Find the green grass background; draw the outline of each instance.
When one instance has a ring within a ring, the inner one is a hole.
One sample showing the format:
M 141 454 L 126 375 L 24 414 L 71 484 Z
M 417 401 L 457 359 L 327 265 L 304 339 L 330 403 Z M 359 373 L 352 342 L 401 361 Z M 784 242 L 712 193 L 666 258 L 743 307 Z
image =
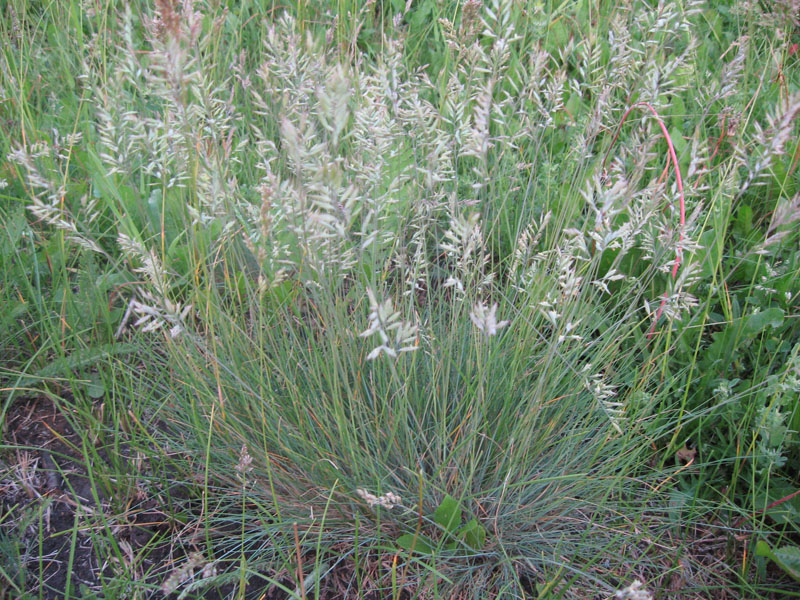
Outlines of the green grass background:
M 93 588 L 68 581 L 67 597 L 248 596 L 387 598 L 609 598 L 638 578 L 657 598 L 792 597 L 800 574 L 800 408 L 798 132 L 798 23 L 789 3 L 688 2 L 317 2 L 41 2 L 10 0 L 0 6 L 0 302 L 0 422 L 24 397 L 49 397 L 81 436 L 80 452 L 101 503 L 75 521 L 71 537 L 88 536 L 103 570 Z M 48 595 L 35 542 L 46 503 L 4 503 L 0 523 L 1 577 L 10 598 Z M 152 497 L 161 503 L 163 529 L 135 548 L 118 527 Z M 670 273 L 678 242 L 676 166 L 684 176 L 687 220 L 677 280 Z M 5 490 L 19 484 L 19 448 L 5 441 L 0 450 Z M 661 128 L 646 110 L 623 115 L 637 101 L 654 105 L 675 147 L 679 165 L 670 165 Z M 475 306 L 496 307 L 497 336 L 479 328 Z M 372 505 L 359 491 L 400 496 L 394 507 Z M 170 558 L 156 565 L 146 557 L 165 547 Z M 664 293 L 671 298 L 661 319 L 652 323 Z M 380 343 L 391 352 L 367 358 Z

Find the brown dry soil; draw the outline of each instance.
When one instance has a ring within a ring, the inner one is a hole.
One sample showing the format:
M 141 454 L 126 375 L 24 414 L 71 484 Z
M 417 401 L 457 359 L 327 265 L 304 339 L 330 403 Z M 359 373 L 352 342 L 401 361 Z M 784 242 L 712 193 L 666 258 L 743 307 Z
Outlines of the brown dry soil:
M 81 450 L 81 440 L 54 404 L 46 398 L 39 397 L 17 401 L 9 410 L 4 428 L 4 442 L 0 460 L 0 548 L 6 597 L 33 597 L 50 599 L 70 597 L 91 597 L 93 592 L 99 592 L 101 578 L 113 579 L 121 563 L 127 558 L 141 561 L 134 567 L 139 573 L 150 573 L 171 560 L 169 546 L 165 541 L 170 528 L 154 499 L 138 502 L 125 511 L 124 519 L 103 523 L 105 511 L 111 507 L 111 500 L 90 479 Z M 112 527 L 118 550 L 95 547 L 102 537 L 96 534 L 103 526 Z M 99 451 L 99 456 L 107 458 L 107 452 Z
M 55 404 L 44 396 L 16 401 L 9 409 L 2 427 L 3 439 L 0 445 L 0 599 L 133 598 L 164 598 L 163 585 L 182 572 L 174 567 L 191 563 L 190 556 L 199 549 L 179 540 L 186 538 L 186 523 L 173 520 L 160 507 L 163 497 L 150 497 L 133 483 L 130 498 L 110 498 L 102 490 L 102 482 L 92 481 L 81 439 Z M 353 567 L 343 563 L 325 577 L 318 596 L 323 600 L 343 600 L 353 596 Z M 243 597 L 264 600 L 281 600 L 292 596 L 264 579 L 251 578 Z M 171 503 L 199 521 L 199 508 L 186 486 L 177 485 L 168 491 Z M 181 597 L 218 599 L 240 597 L 234 583 L 215 587 L 202 587 Z M 271 580 L 292 591 L 297 586 L 294 578 L 285 573 L 271 573 Z M 381 600 L 392 596 L 384 591 L 362 592 L 359 596 L 367 600 Z M 108 451 L 96 445 L 91 461 L 110 459 Z M 118 460 L 131 460 L 123 444 L 118 450 Z M 202 577 L 202 563 L 189 571 L 194 578 Z M 131 579 L 137 580 L 137 591 L 123 587 Z M 180 587 L 167 597 L 177 598 L 185 588 Z M 403 589 L 400 597 L 406 600 L 411 596 Z M 109 546 L 109 537 L 114 538 L 116 549 Z M 308 557 L 307 564 L 313 564 L 313 557 Z

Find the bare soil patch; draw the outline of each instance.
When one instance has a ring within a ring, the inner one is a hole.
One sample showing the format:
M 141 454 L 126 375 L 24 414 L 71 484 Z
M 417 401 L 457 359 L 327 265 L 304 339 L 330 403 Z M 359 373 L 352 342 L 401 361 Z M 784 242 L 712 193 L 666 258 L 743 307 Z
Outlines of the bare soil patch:
M 4 443 L 0 455 L 0 548 L 5 571 L 0 589 L 5 588 L 5 597 L 32 597 L 50 599 L 85 597 L 102 593 L 102 580 L 111 581 L 125 571 L 145 575 L 157 572 L 172 559 L 168 537 L 170 525 L 157 505 L 156 498 L 110 498 L 91 477 L 81 450 L 82 440 L 56 405 L 48 398 L 40 396 L 17 401 L 9 410 L 4 428 Z M 108 457 L 106 449 L 96 449 L 101 457 Z M 121 502 L 128 508 L 123 515 L 118 509 Z M 116 549 L 107 543 L 111 536 L 116 541 Z
M 58 406 L 44 395 L 15 401 L 6 415 L 0 459 L 0 599 L 134 598 L 129 581 L 136 581 L 137 597 L 153 598 L 176 597 L 186 589 L 181 585 L 173 594 L 164 594 L 163 585 L 184 570 L 198 548 L 186 540 L 194 537 L 186 523 L 200 520 L 199 508 L 186 485 L 176 484 L 164 494 L 143 494 L 135 485 L 129 498 L 111 498 L 87 467 L 84 443 Z M 372 590 L 356 590 L 352 560 L 342 560 L 320 583 L 319 597 L 325 600 L 346 600 L 357 596 L 369 600 L 383 600 L 392 596 L 379 585 L 381 565 L 375 560 Z M 283 589 L 295 589 L 296 581 L 289 573 L 270 573 L 265 578 L 251 577 L 244 598 L 279 600 L 292 597 Z M 239 591 L 234 584 L 200 586 L 182 597 L 218 599 L 232 597 Z M 183 522 L 176 520 L 161 503 L 168 493 L 174 510 L 178 505 L 185 514 Z M 96 445 L 94 449 L 101 460 L 110 460 L 109 449 Z M 201 567 L 188 570 L 192 578 L 201 578 Z M 400 598 L 411 598 L 407 590 L 401 590 Z M 307 556 L 306 564 L 314 564 L 314 556 Z M 134 460 L 129 455 L 117 459 Z M 120 452 L 128 453 L 124 443 Z

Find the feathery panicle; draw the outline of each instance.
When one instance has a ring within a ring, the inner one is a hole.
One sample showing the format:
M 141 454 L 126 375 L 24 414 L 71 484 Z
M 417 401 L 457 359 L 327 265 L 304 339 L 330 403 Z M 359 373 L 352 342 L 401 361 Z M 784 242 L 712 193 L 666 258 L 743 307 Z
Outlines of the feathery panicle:
M 500 329 L 508 325 L 511 321 L 503 320 L 498 322 L 496 318 L 496 312 L 498 307 L 497 303 L 493 304 L 490 308 L 481 302 L 477 302 L 470 313 L 470 318 L 476 328 L 482 332 L 485 336 L 490 337 L 497 335 Z
M 372 290 L 368 288 L 367 292 L 370 304 L 369 327 L 358 335 L 362 337 L 369 337 L 377 333 L 381 343 L 367 355 L 366 360 L 373 360 L 379 357 L 382 353 L 392 358 L 397 358 L 400 353 L 412 352 L 418 349 L 418 327 L 409 322 L 403 321 L 399 312 L 394 309 L 390 299 L 380 302 Z

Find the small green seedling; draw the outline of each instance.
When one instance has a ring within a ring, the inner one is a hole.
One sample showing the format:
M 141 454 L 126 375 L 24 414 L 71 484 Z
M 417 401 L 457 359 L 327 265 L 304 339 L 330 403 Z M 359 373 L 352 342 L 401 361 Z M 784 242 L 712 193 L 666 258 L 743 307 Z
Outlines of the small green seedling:
M 474 517 L 463 524 L 463 511 L 457 500 L 447 494 L 433 514 L 433 521 L 439 526 L 439 530 L 443 533 L 444 547 L 448 550 L 455 550 L 465 547 L 473 552 L 482 548 L 486 540 L 486 530 Z M 424 554 L 433 554 L 437 544 L 431 537 L 417 534 L 405 534 L 397 539 L 397 545 L 403 549 Z
M 756 555 L 768 558 L 777 564 L 783 571 L 796 580 L 800 582 L 800 547 L 789 545 L 773 550 L 767 542 L 759 540 L 756 545 Z

